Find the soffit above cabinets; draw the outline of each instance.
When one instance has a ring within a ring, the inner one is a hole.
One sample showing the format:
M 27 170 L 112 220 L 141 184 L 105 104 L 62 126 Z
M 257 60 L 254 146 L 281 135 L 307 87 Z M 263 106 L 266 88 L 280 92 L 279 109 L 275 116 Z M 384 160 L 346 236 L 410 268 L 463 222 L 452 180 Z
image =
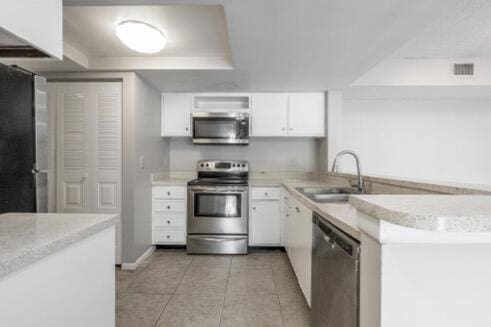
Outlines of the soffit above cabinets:
M 37 71 L 130 70 L 173 70 L 177 69 L 194 70 L 229 70 L 233 68 L 231 59 L 224 11 L 222 5 L 161 5 L 159 6 L 64 6 L 63 11 L 64 55 L 64 62 L 43 62 L 35 61 L 26 65 L 30 69 Z M 124 45 L 116 35 L 116 28 L 119 23 L 128 20 L 140 21 L 154 26 L 164 34 L 167 40 L 166 46 L 159 52 L 154 54 L 143 54 L 130 49 Z
M 85 66 L 79 65 L 78 70 L 113 70 L 124 67 L 136 71 L 159 90 L 169 92 L 181 92 L 294 91 L 318 91 L 344 88 L 369 69 L 388 56 L 434 21 L 454 10 L 464 0 L 393 0 L 389 1 L 263 0 L 145 0 L 64 0 L 65 10 L 70 10 L 71 6 L 89 5 L 106 6 L 117 4 L 135 5 L 131 9 L 136 12 L 142 3 L 158 4 L 162 7 L 169 7 L 178 3 L 181 10 L 196 10 L 201 14 L 185 20 L 187 25 L 199 26 L 197 33 L 207 31 L 203 38 L 192 38 L 191 48 L 208 49 L 208 45 L 217 45 L 214 52 L 193 53 L 182 57 L 179 53 L 166 57 L 151 57 L 143 63 L 136 57 L 126 56 L 124 60 L 115 60 L 111 57 L 100 57 L 96 60 L 77 50 L 76 40 L 65 40 L 71 44 L 71 53 L 67 52 L 66 58 L 79 58 L 75 62 L 86 62 Z M 58 66 L 48 67 L 36 67 L 36 72 L 63 71 Z M 77 27 L 88 31 L 96 37 L 103 37 L 83 24 Z M 217 19 L 208 19 L 207 11 L 216 11 Z M 212 25 L 215 32 L 219 27 L 220 33 L 209 32 Z M 180 38 L 179 41 L 188 42 L 191 38 Z

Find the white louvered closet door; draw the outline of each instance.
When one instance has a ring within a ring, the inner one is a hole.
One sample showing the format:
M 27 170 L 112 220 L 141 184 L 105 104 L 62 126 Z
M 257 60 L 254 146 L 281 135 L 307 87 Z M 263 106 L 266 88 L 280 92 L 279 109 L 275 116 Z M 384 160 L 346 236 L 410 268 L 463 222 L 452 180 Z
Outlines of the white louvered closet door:
M 56 101 L 57 113 L 56 132 L 57 138 L 56 142 L 57 156 L 56 164 L 57 170 L 57 212 L 90 212 L 89 189 L 89 177 L 91 165 L 90 150 L 90 133 L 89 129 L 90 123 L 90 88 L 88 84 L 76 83 L 66 83 L 56 85 Z
M 113 82 L 96 82 L 80 83 L 56 83 L 57 104 L 57 211 L 66 212 L 121 213 L 121 137 L 122 87 L 121 83 Z
M 122 151 L 121 142 L 122 88 L 121 83 L 99 83 L 91 85 L 95 100 L 95 108 L 94 117 L 95 121 L 94 132 L 94 152 L 95 156 L 93 166 L 94 183 L 91 201 L 96 212 L 105 212 L 112 213 L 121 211 L 121 178 L 122 160 L 121 155 Z

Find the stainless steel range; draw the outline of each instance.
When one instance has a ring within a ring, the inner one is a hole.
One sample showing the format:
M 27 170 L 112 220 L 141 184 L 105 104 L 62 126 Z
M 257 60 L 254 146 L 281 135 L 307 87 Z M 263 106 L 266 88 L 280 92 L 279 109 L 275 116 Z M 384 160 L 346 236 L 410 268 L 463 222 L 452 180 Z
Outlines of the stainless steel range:
M 198 178 L 188 183 L 187 253 L 213 254 L 247 254 L 248 236 L 248 161 L 198 161 Z

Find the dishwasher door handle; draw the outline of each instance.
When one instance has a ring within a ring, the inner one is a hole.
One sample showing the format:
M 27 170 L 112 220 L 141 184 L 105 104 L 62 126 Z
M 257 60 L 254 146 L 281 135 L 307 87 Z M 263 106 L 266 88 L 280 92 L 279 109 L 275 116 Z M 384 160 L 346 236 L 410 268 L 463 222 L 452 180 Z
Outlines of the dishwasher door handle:
M 325 242 L 332 248 L 334 248 L 336 244 L 329 236 L 325 235 L 323 237 Z

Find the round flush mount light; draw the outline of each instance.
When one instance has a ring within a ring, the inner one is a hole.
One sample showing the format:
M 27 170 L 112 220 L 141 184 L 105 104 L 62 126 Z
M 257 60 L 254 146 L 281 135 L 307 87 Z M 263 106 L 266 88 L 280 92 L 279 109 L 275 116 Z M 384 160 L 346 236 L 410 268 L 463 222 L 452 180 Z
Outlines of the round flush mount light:
M 153 54 L 159 52 L 165 47 L 167 40 L 164 34 L 157 28 L 145 22 L 133 20 L 127 20 L 118 24 L 116 28 L 116 34 L 123 44 L 124 44 L 129 48 L 140 53 Z

